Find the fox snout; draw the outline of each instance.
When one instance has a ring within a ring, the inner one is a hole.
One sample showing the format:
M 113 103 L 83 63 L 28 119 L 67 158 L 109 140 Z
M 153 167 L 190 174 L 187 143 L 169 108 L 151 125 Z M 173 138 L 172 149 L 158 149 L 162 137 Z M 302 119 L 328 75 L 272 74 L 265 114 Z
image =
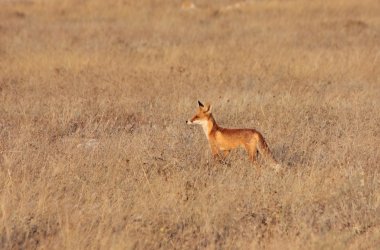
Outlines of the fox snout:
M 193 123 L 189 120 L 186 120 L 186 124 L 188 124 L 188 125 Z

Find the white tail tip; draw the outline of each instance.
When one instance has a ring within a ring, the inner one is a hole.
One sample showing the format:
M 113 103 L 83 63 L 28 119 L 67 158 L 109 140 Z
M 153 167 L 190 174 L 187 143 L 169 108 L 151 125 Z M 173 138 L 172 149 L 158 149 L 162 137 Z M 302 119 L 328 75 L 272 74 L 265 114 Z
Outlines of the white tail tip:
M 276 173 L 278 173 L 282 171 L 283 169 L 282 165 L 278 163 L 276 163 L 272 166 Z

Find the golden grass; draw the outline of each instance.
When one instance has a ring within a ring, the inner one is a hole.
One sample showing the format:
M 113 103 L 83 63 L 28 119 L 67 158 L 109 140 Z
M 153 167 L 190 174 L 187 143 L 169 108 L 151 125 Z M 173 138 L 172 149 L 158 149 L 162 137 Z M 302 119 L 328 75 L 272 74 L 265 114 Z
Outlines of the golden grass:
M 380 245 L 380 156 L 379 152 L 380 134 L 380 6 L 377 0 L 293 1 L 252 1 L 240 8 L 223 11 L 218 10 L 239 1 L 194 1 L 197 8 L 183 11 L 180 1 L 60 1 L 27 0 L 23 1 L 0 1 L 0 249 L 131 249 L 179 248 L 184 249 L 374 249 Z M 224 163 L 213 162 L 202 128 L 186 126 L 185 120 L 193 115 L 197 99 L 213 102 L 216 121 L 224 127 L 254 127 L 263 133 L 276 157 L 285 167 L 281 176 L 263 165 L 259 175 L 242 150 L 233 152 Z

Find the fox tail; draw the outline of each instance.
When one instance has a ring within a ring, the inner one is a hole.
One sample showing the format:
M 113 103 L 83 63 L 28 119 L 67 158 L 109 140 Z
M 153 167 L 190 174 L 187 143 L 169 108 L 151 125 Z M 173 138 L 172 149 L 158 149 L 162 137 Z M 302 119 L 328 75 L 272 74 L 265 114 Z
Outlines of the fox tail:
M 276 172 L 278 172 L 280 171 L 282 167 L 274 157 L 267 144 L 265 140 L 261 134 L 259 134 L 258 146 L 257 147 L 260 154 L 264 157 L 265 161 L 269 162 Z

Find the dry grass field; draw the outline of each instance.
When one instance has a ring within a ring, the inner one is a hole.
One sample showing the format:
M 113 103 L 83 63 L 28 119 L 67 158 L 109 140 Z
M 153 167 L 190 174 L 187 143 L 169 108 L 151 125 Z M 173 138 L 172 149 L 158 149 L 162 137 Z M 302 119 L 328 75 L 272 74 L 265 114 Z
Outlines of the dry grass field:
M 325 1 L 289 0 L 247 1 L 241 5 L 234 5 L 237 1 L 216 1 L 194 0 L 194 8 L 182 8 L 181 1 L 125 0 L 104 1 L 100 0 L 0 0 L 0 249 L 377 249 L 380 243 L 380 2 L 376 0 L 341 0 Z M 244 150 L 233 151 L 224 162 L 213 161 L 205 135 L 200 127 L 186 126 L 185 121 L 195 113 L 198 99 L 212 103 L 214 115 L 220 126 L 255 128 L 263 133 L 276 158 L 282 163 L 283 170 L 279 175 L 259 159 L 256 167 L 248 161 Z

